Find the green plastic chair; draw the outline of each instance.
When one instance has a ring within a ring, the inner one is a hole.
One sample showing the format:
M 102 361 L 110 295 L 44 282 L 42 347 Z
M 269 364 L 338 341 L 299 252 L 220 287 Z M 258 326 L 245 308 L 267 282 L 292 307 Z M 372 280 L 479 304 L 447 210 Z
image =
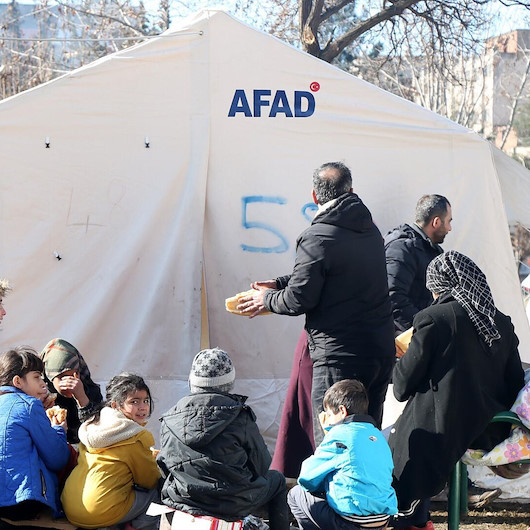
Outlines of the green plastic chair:
M 468 495 L 467 466 L 459 460 L 451 473 L 449 483 L 448 506 L 448 530 L 458 530 L 461 517 L 467 515 L 468 511 Z M 514 413 L 510 411 L 505 411 L 497 414 L 492 418 L 491 423 L 506 422 L 524 428 L 526 428 L 519 417 Z M 530 460 L 526 459 L 517 462 L 528 464 Z

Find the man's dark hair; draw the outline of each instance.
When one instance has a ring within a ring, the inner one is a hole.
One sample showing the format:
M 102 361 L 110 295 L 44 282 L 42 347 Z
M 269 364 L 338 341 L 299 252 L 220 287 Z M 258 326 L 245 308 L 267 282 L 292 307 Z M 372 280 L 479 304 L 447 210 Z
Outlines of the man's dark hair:
M 416 217 L 415 221 L 419 226 L 424 226 L 428 223 L 435 217 L 442 217 L 447 213 L 448 207 L 451 206 L 448 200 L 443 196 L 435 194 L 430 195 L 425 195 L 420 198 L 416 206 Z
M 352 379 L 346 379 L 333 384 L 326 392 L 323 401 L 324 409 L 328 408 L 334 413 L 338 413 L 341 405 L 345 407 L 348 415 L 357 414 L 367 414 L 369 401 L 367 392 L 364 386 L 360 381 Z
M 0 386 L 12 386 L 12 380 L 17 375 L 22 378 L 26 376 L 29 372 L 34 371 L 44 373 L 44 363 L 38 356 L 37 352 L 28 346 L 19 346 L 1 354 L 0 359 Z
M 352 177 L 349 168 L 341 162 L 330 162 L 322 165 L 314 171 L 313 178 L 313 188 L 315 192 L 318 203 L 321 205 L 340 196 L 345 193 L 349 192 L 352 187 Z M 325 177 L 322 173 L 328 173 Z

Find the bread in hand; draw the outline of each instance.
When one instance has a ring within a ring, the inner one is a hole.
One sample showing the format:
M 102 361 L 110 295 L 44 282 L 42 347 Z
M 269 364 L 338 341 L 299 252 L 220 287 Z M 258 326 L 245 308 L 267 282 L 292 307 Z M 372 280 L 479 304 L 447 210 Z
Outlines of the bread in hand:
M 67 410 L 62 408 L 57 405 L 46 410 L 46 414 L 47 414 L 49 419 L 51 420 L 55 418 L 56 423 L 60 425 L 66 421 L 67 411 Z
M 225 299 L 225 307 L 227 311 L 234 314 L 244 316 L 248 316 L 248 313 L 244 313 L 236 308 L 240 302 L 240 299 L 252 295 L 258 291 L 254 289 L 250 289 L 250 290 L 238 293 L 232 297 Z M 271 314 L 271 311 L 264 311 L 261 315 L 267 314 Z

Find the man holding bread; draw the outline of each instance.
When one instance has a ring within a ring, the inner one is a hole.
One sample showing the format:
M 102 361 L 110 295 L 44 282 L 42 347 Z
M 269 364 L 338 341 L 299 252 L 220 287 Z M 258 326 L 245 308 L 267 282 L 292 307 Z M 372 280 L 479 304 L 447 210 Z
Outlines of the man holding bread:
M 292 274 L 272 280 L 256 282 L 251 285 L 256 291 L 240 299 L 238 309 L 252 318 L 268 310 L 274 313 L 295 316 L 305 313 L 310 355 L 313 362 L 312 402 L 315 443 L 319 444 L 323 436 L 318 417 L 326 390 L 336 382 L 345 379 L 356 379 L 362 381 L 368 391 L 370 404 L 369 413 L 380 427 L 384 400 L 394 361 L 393 325 L 387 286 L 383 238 L 372 220 L 370 212 L 353 190 L 350 170 L 341 161 L 322 164 L 314 173 L 312 197 L 319 209 L 310 226 L 297 239 L 295 263 Z

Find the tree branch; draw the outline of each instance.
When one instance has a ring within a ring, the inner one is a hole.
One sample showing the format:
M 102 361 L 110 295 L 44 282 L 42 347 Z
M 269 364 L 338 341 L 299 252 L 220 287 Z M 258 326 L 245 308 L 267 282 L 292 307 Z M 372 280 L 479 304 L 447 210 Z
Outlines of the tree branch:
M 324 0 L 301 0 L 301 5 L 300 36 L 302 44 L 305 50 L 312 55 L 319 56 L 320 48 L 318 40 L 318 30 L 320 23 L 320 19 L 324 4 Z
M 506 142 L 513 127 L 513 123 L 515 114 L 521 98 L 529 76 L 530 72 L 530 58 L 525 54 L 526 59 L 527 63 L 525 71 L 523 75 L 519 89 L 517 93 L 514 97 L 514 101 L 511 109 L 509 118 L 508 125 L 503 133 L 502 138 L 500 149 L 504 149 Z
M 113 21 L 121 25 L 130 29 L 143 36 L 148 35 L 144 31 L 133 25 L 125 21 L 113 16 L 103 13 L 98 13 L 82 9 L 71 5 L 67 3 L 60 0 L 56 0 L 56 3 L 64 7 L 85 15 L 103 19 Z
M 320 19 L 320 23 L 322 23 L 329 19 L 332 16 L 337 13 L 341 10 L 348 5 L 352 3 L 352 0 L 341 0 L 343 1 L 335 5 L 330 7 L 324 11 L 321 15 Z
M 325 61 L 330 62 L 336 57 L 350 44 L 356 40 L 362 35 L 374 27 L 382 23 L 402 14 L 407 9 L 418 3 L 422 0 L 395 0 L 391 5 L 385 8 L 378 13 L 368 18 L 357 24 L 350 30 L 337 39 L 328 43 L 326 47 L 322 50 L 318 56 Z

